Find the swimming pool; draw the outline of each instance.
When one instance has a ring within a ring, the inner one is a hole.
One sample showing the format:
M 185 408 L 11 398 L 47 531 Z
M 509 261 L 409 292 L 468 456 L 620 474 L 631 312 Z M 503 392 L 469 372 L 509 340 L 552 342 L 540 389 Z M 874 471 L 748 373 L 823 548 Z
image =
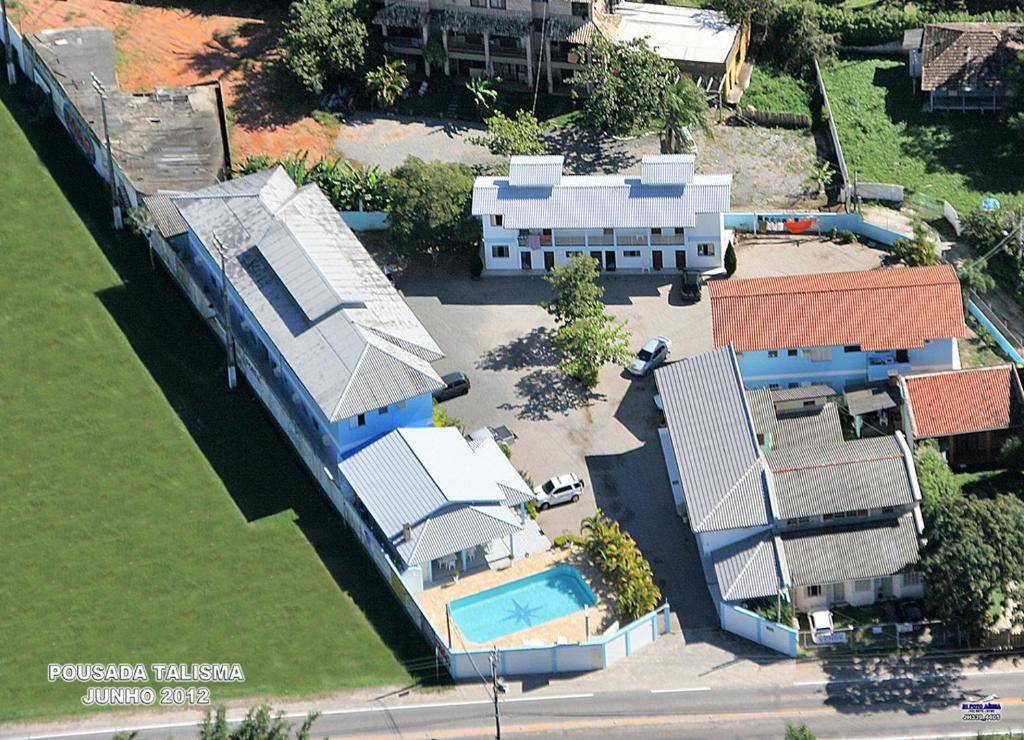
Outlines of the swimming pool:
M 596 603 L 597 597 L 575 568 L 567 564 L 560 564 L 550 569 L 516 581 L 452 601 L 449 606 L 450 614 L 468 641 L 482 643 L 573 613 Z

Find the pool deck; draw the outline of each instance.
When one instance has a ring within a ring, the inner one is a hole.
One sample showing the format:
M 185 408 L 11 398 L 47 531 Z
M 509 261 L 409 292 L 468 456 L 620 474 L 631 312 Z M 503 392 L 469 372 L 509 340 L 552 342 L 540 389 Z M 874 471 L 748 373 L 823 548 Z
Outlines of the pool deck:
M 421 608 L 443 638 L 448 635 L 447 605 L 455 600 L 542 572 L 562 563 L 573 565 L 598 597 L 597 603 L 588 609 L 591 636 L 599 635 L 616 620 L 614 601 L 600 573 L 590 564 L 580 547 L 567 549 L 555 548 L 520 560 L 501 570 L 488 569 L 461 577 L 457 582 L 429 588 L 416 596 Z M 558 642 L 577 643 L 586 641 L 584 612 L 581 610 L 538 625 L 514 632 L 487 643 L 474 643 L 465 639 L 454 619 L 450 620 L 452 648 L 456 650 L 489 648 L 493 645 L 500 647 L 523 647 L 554 644 Z

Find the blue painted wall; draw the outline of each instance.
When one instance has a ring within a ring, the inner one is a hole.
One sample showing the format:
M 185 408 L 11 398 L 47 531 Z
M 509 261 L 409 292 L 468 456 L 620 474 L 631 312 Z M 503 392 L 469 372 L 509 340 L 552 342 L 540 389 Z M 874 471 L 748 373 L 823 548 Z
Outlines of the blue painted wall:
M 432 396 L 428 393 L 407 400 L 401 409 L 399 404 L 391 405 L 383 415 L 376 409 L 366 412 L 364 425 L 358 426 L 348 420 L 331 423 L 230 284 L 227 291 L 235 340 L 256 366 L 266 386 L 273 391 L 282 405 L 289 410 L 294 421 L 310 445 L 328 468 L 333 470 L 341 459 L 400 426 L 424 427 L 433 425 Z M 222 298 L 220 268 L 193 232 L 189 232 L 187 240 L 176 240 L 173 246 L 186 252 L 188 268 L 214 307 L 214 312 L 219 315 Z
M 779 348 L 776 357 L 771 357 L 769 351 L 745 351 L 738 359 L 745 387 L 752 388 L 776 384 L 785 388 L 791 383 L 824 383 L 841 392 L 850 383 L 884 380 L 891 369 L 903 373 L 950 369 L 956 366 L 957 351 L 954 339 L 941 339 L 930 342 L 919 348 L 909 348 L 906 363 L 895 363 L 895 350 L 878 352 L 845 352 L 843 345 L 831 346 L 832 356 L 828 361 L 813 361 L 805 348 L 796 348 L 796 356 L 789 356 L 789 348 Z M 892 361 L 882 364 L 883 359 Z M 873 359 L 879 364 L 871 364 Z
M 818 219 L 818 227 L 809 231 L 812 233 L 826 233 L 834 230 L 846 230 L 885 245 L 890 245 L 898 239 L 910 239 L 910 235 L 902 234 L 865 222 L 859 214 L 818 212 L 731 212 L 724 215 L 725 228 L 743 231 L 756 231 L 758 218 L 768 218 L 782 220 L 790 218 L 803 218 L 814 217 Z

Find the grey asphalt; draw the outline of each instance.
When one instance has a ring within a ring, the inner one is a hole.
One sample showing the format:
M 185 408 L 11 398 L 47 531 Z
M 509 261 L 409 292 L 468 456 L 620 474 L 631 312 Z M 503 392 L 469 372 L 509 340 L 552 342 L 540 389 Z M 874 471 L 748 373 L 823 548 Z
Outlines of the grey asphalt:
M 704 580 L 691 531 L 676 515 L 657 433 L 662 418 L 653 405 L 654 379 L 633 380 L 617 367 L 605 367 L 595 393 L 588 394 L 558 370 L 551 340 L 554 323 L 538 304 L 550 296 L 548 285 L 539 277 L 508 277 L 473 280 L 463 273 L 413 267 L 398 275 L 397 283 L 411 307 L 447 354 L 436 366 L 441 373 L 460 369 L 469 375 L 473 386 L 469 395 L 444 403 L 445 410 L 463 420 L 467 430 L 505 424 L 520 436 L 512 448 L 513 463 L 538 483 L 552 476 L 574 471 L 588 484 L 580 502 L 554 508 L 540 515 L 539 524 L 551 538 L 565 531 L 579 532 L 580 520 L 600 508 L 632 534 L 652 564 L 656 580 L 678 616 L 686 641 L 709 639 L 718 622 Z M 637 348 L 648 338 L 662 334 L 673 341 L 672 359 L 693 356 L 712 347 L 709 301 L 684 306 L 678 299 L 678 287 L 671 275 L 619 276 L 602 277 L 609 312 L 627 322 Z M 884 253 L 858 245 L 837 245 L 813 238 L 794 239 L 770 237 L 747 241 L 739 249 L 739 277 L 871 268 L 878 265 Z
M 569 693 L 542 692 L 504 697 L 499 702 L 502 734 L 520 737 L 645 737 L 666 736 L 684 738 L 729 737 L 782 738 L 787 722 L 805 723 L 817 737 L 934 737 L 973 736 L 978 732 L 1009 732 L 1024 729 L 1021 670 L 989 674 L 861 675 L 774 687 L 729 687 L 679 686 L 667 675 L 659 689 Z M 494 707 L 482 684 L 476 694 L 465 699 L 406 702 L 397 697 L 383 697 L 361 706 L 325 710 L 313 727 L 313 736 L 376 738 L 481 738 L 495 735 Z M 1001 721 L 985 724 L 963 722 L 960 702 L 987 701 L 1003 701 Z M 138 740 L 196 736 L 196 723 L 146 724 L 138 730 Z M 0 737 L 74 740 L 110 736 L 112 727 L 83 732 L 23 734 L 13 732 Z M 298 711 L 287 718 L 298 723 L 305 714 Z

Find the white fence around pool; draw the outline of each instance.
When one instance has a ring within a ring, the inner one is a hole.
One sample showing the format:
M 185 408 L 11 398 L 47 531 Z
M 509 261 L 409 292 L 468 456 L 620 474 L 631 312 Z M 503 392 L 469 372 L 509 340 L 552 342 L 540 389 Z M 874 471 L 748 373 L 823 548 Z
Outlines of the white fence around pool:
M 632 654 L 670 631 L 670 605 L 666 604 L 609 635 L 599 637 L 583 643 L 529 647 L 517 647 L 497 648 L 499 675 L 507 677 L 514 676 L 585 672 L 602 669 Z M 452 651 L 450 655 L 449 672 L 455 680 L 477 679 L 490 675 L 492 650 L 472 650 L 468 651 Z

